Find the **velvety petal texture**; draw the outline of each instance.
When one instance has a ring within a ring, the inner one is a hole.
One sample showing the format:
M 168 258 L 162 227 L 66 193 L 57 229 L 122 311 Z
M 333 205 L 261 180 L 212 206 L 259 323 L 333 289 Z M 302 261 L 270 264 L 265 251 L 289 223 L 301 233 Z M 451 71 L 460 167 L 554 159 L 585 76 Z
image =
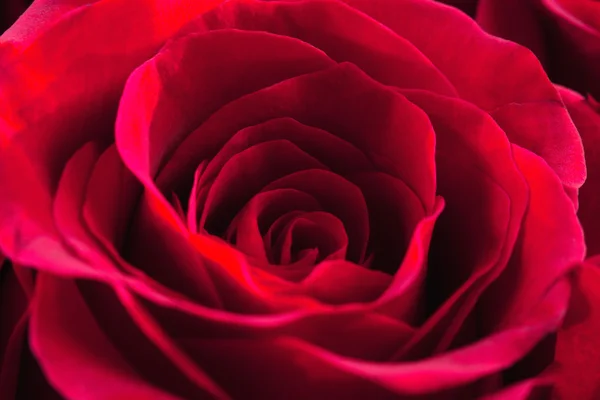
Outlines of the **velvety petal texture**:
M 590 93 L 595 96 L 600 96 L 600 76 L 599 72 L 600 62 L 600 6 L 595 0 L 480 0 L 470 1 L 448 0 L 437 0 L 469 13 L 488 33 L 522 44 L 529 48 L 539 57 L 553 81 L 583 93 Z
M 598 217 L 600 210 L 600 108 L 595 100 L 591 97 L 585 98 L 579 94 L 563 87 L 559 87 L 564 102 L 581 135 L 585 150 L 588 175 L 586 182 L 579 191 L 579 206 L 578 215 L 585 232 L 587 255 L 592 256 L 600 254 L 600 227 L 598 223 Z
M 20 362 L 12 347 L 25 342 L 51 388 L 65 399 L 151 398 L 156 399 L 370 399 L 525 399 L 554 387 L 555 379 L 539 373 L 552 363 L 544 352 L 547 338 L 559 329 L 567 312 L 571 290 L 570 272 L 583 261 L 585 249 L 582 229 L 577 218 L 578 194 L 587 174 L 577 119 L 563 92 L 550 82 L 537 58 L 524 47 L 488 35 L 467 15 L 449 6 L 426 0 L 169 1 L 163 0 L 108 0 L 93 2 L 38 0 L 0 40 L 0 153 L 0 248 L 15 265 L 25 265 L 37 281 L 10 312 L 7 332 L 0 330 L 0 351 Z M 3 384 L 16 370 L 2 368 L 0 389 L 16 393 L 14 386 Z
M 592 257 L 576 272 L 573 278 L 576 284 L 570 303 L 569 312 L 566 317 L 564 325 L 558 333 L 556 351 L 556 366 L 558 378 L 556 394 L 559 399 L 593 399 L 600 395 L 600 355 L 597 341 L 600 334 L 600 273 L 598 257 Z

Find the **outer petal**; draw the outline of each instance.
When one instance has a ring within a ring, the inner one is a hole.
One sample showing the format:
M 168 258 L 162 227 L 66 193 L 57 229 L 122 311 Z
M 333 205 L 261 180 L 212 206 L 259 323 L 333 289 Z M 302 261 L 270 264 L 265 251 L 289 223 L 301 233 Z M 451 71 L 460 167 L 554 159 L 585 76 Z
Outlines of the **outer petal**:
M 574 291 L 572 296 L 569 310 L 564 325 L 558 334 L 556 354 L 557 391 L 560 399 L 568 400 L 573 399 L 597 399 L 600 395 L 600 349 L 598 345 L 600 333 L 600 257 L 594 257 L 584 264 L 576 273 L 574 279 Z
M 35 305 L 32 314 L 30 339 L 35 353 L 50 381 L 68 399 L 92 399 L 145 398 L 175 400 L 179 397 L 164 392 L 141 378 L 138 374 L 122 357 L 97 324 L 78 291 L 75 283 L 44 274 L 39 274 Z
M 588 174 L 588 178 L 579 192 L 579 207 L 578 216 L 584 229 L 588 256 L 600 254 L 600 225 L 597 220 L 600 213 L 600 117 L 597 105 L 593 102 L 588 101 L 576 92 L 560 87 L 560 91 L 564 102 L 581 136 L 585 151 Z
M 404 0 L 345 0 L 350 4 L 370 15 L 409 40 L 439 68 L 454 86 L 462 97 L 487 111 L 510 114 L 510 118 L 498 118 L 497 121 L 505 131 L 512 142 L 528 149 L 543 157 L 556 172 L 567 187 L 580 187 L 585 178 L 585 164 L 580 139 L 560 100 L 560 96 L 549 80 L 539 62 L 531 52 L 520 46 L 488 35 L 469 18 L 456 10 L 432 1 Z M 548 142 L 539 139 L 540 132 L 554 139 Z M 533 115 L 537 116 L 535 125 L 531 123 Z M 457 48 L 466 50 L 457 52 Z
M 490 34 L 510 40 L 525 46 L 532 50 L 542 62 L 546 59 L 546 39 L 544 36 L 545 32 L 543 29 L 543 16 L 539 13 L 540 9 L 535 6 L 536 1 L 502 0 L 504 1 L 492 0 L 479 0 L 477 10 L 477 22 Z
M 0 129 L 5 135 L 18 141 L 33 159 L 43 184 L 52 186 L 58 178 L 61 167 L 69 156 L 91 138 L 95 139 L 110 138 L 112 131 L 115 111 L 123 84 L 133 69 L 147 59 L 169 38 L 187 22 L 220 2 L 218 0 L 198 1 L 119 0 L 115 1 L 99 1 L 84 7 L 79 7 L 68 13 L 48 17 L 55 21 L 14 57 L 0 57 L 0 67 L 4 71 L 0 76 L 0 102 L 3 112 L 0 118 Z M 60 147 L 52 144 L 56 137 L 60 137 Z M 27 19 L 24 24 L 32 23 Z
M 557 328 L 566 310 L 565 299 L 570 291 L 566 282 L 561 282 L 550 291 L 546 297 L 530 315 L 526 325 L 498 333 L 467 347 L 420 361 L 403 363 L 372 363 L 338 355 L 319 347 L 291 337 L 281 336 L 268 341 L 266 345 L 258 340 L 251 342 L 231 340 L 195 341 L 189 350 L 202 360 L 218 381 L 236 393 L 242 393 L 257 398 L 264 398 L 273 393 L 270 385 L 254 385 L 255 380 L 266 376 L 277 376 L 273 384 L 282 397 L 293 399 L 315 397 L 315 393 L 334 396 L 343 393 L 342 397 L 351 399 L 392 397 L 430 395 L 432 399 L 434 394 L 454 388 L 467 388 L 470 383 L 509 367 L 522 357 L 543 337 Z M 211 361 L 224 354 L 235 354 L 239 362 L 225 368 L 222 364 Z M 232 367 L 236 377 L 251 377 L 239 379 L 232 378 Z M 448 398 L 470 398 L 464 396 Z M 291 359 L 295 362 L 284 362 Z

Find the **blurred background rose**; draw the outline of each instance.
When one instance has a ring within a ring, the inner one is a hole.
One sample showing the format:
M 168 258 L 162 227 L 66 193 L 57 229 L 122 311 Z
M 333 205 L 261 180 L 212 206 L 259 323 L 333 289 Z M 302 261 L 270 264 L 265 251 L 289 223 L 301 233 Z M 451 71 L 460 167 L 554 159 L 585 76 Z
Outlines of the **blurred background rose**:
M 31 0 L 2 0 L 0 3 L 0 33 L 4 32 L 7 29 L 13 24 L 16 20 L 27 8 L 32 2 Z

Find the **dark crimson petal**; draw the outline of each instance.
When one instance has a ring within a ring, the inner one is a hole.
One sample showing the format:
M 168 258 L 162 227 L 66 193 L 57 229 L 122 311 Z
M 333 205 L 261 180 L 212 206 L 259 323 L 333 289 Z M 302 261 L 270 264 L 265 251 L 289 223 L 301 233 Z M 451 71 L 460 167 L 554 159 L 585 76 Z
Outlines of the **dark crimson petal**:
M 141 378 L 127 362 L 104 334 L 85 304 L 74 283 L 42 273 L 38 275 L 37 288 L 30 329 L 30 339 L 33 350 L 48 378 L 54 387 L 67 398 L 88 398 L 92 395 L 98 398 L 109 398 L 117 396 L 125 396 L 131 398 L 150 398 L 175 400 L 179 398 L 155 387 Z M 207 381 L 204 387 L 205 393 L 223 396 L 221 390 Z
M 425 281 L 428 270 L 428 257 L 430 249 L 430 243 L 435 224 L 444 208 L 444 200 L 438 196 L 433 213 L 425 218 L 416 226 L 409 243 L 403 260 L 390 285 L 386 290 L 373 304 L 374 309 L 398 319 L 415 325 L 422 320 L 425 309 L 425 305 L 422 297 L 425 292 Z
M 210 161 L 203 175 L 203 179 L 212 178 L 231 157 L 251 146 L 270 140 L 287 140 L 325 165 L 334 172 L 344 175 L 354 172 L 373 170 L 373 166 L 363 152 L 356 147 L 341 138 L 321 129 L 315 127 L 304 125 L 291 118 L 276 118 L 254 126 L 243 129 L 235 133 Z
M 566 311 L 566 300 L 569 295 L 569 286 L 562 281 L 553 288 L 530 314 L 526 324 L 499 332 L 468 346 L 420 361 L 402 363 L 380 364 L 366 363 L 337 356 L 322 349 L 308 347 L 302 344 L 297 343 L 308 355 L 342 370 L 373 381 L 399 394 L 418 394 L 429 393 L 466 384 L 494 372 L 508 367 L 528 353 L 543 337 L 557 329 Z
M 474 18 L 477 8 L 477 7 L 481 0 L 442 0 L 441 2 L 452 6 L 457 8 L 461 10 L 470 16 Z
M 586 28 L 593 30 L 597 30 L 597 27 L 600 26 L 600 17 L 598 13 L 600 11 L 600 7 L 594 1 L 570 0 L 545 0 L 543 3 L 551 9 L 557 14 L 562 13 L 564 18 L 568 15 L 570 22 L 581 25 Z
M 366 303 L 375 300 L 390 284 L 392 279 L 389 274 L 367 269 L 356 264 L 341 260 L 324 261 L 317 265 L 305 279 L 300 283 L 303 289 L 309 294 L 320 300 L 329 304 L 334 304 L 345 305 L 357 302 L 362 302 Z
M 594 399 L 600 394 L 600 349 L 597 344 L 600 333 L 600 257 L 592 257 L 574 275 L 574 292 L 571 298 L 570 306 L 564 325 L 558 333 L 555 358 L 556 362 L 557 386 L 556 390 L 559 399 Z
M 204 364 L 210 366 L 211 372 L 217 381 L 230 390 L 233 398 L 277 399 L 282 398 L 293 400 L 324 398 L 342 398 L 351 400 L 372 399 L 391 400 L 399 398 L 392 391 L 361 377 L 357 377 L 317 359 L 300 346 L 296 346 L 298 340 L 291 337 L 282 336 L 267 340 L 221 340 L 217 339 L 201 341 L 191 339 L 187 341 L 187 350 Z M 233 364 L 214 362 L 225 357 L 237 360 Z M 265 377 L 271 377 L 268 384 L 263 384 Z
M 559 87 L 560 92 L 572 118 L 580 133 L 585 149 L 588 178 L 579 192 L 579 205 L 578 216 L 584 230 L 588 256 L 600 254 L 600 225 L 597 218 L 600 213 L 600 116 L 598 112 L 599 108 L 593 102 L 587 101 L 579 94 L 565 88 Z
M 368 14 L 409 40 L 433 62 L 455 86 L 460 96 L 487 111 L 491 111 L 508 106 L 511 119 L 499 119 L 500 124 L 512 142 L 535 152 L 546 160 L 561 178 L 565 186 L 578 188 L 585 180 L 585 166 L 582 146 L 578 134 L 562 105 L 560 97 L 547 77 L 539 62 L 530 51 L 511 42 L 500 40 L 483 32 L 476 23 L 460 12 L 433 1 L 407 0 L 344 0 L 349 4 Z M 532 131 L 535 138 L 542 132 L 554 139 L 547 144 L 545 140 L 537 142 L 526 136 L 532 122 L 534 110 L 541 113 L 534 120 L 541 125 Z M 544 124 L 549 115 L 554 115 L 552 123 Z M 456 47 L 470 50 L 457 52 Z M 527 147 L 532 143 L 537 144 L 535 148 Z
M 370 233 L 369 237 L 370 247 L 369 251 L 372 257 L 369 264 L 370 268 L 382 270 L 393 275 L 399 268 L 401 263 L 405 256 L 410 240 L 417 225 L 427 215 L 417 195 L 402 181 L 384 173 L 374 172 L 364 172 L 351 175 L 347 179 L 359 187 L 366 201 L 369 212 L 369 219 Z
M 324 211 L 331 213 L 340 219 L 344 225 L 347 233 L 349 242 L 347 259 L 357 263 L 363 263 L 366 255 L 370 229 L 369 224 L 368 209 L 364 197 L 359 188 L 351 182 L 336 174 L 322 169 L 309 169 L 285 176 L 265 186 L 264 191 L 287 188 L 299 190 L 312 196 L 318 201 Z
M 19 273 L 9 262 L 3 264 L 0 268 L 0 315 L 2 319 L 0 326 L 0 397 L 9 399 L 16 398 L 21 365 L 21 355 L 26 344 L 26 333 L 25 329 L 28 318 L 29 301 L 32 288 L 24 282 L 19 279 Z
M 467 347 L 421 361 L 402 363 L 374 363 L 336 354 L 302 340 L 285 335 L 269 339 L 266 346 L 261 341 L 231 340 L 190 341 L 188 351 L 196 357 L 210 370 L 216 381 L 231 389 L 233 394 L 245 393 L 260 398 L 276 392 L 285 394 L 287 398 L 311 398 L 317 393 L 345 394 L 348 398 L 395 398 L 402 396 L 432 395 L 443 390 L 463 387 L 484 377 L 508 367 L 521 358 L 543 337 L 557 328 L 566 310 L 565 305 L 557 308 L 558 303 L 562 304 L 569 294 L 569 287 L 564 281 L 552 289 L 530 316 L 527 325 L 498 333 Z M 233 364 L 214 362 L 218 355 L 234 357 L 239 361 Z M 266 376 L 277 377 L 272 385 L 255 385 L 256 380 Z M 284 362 L 292 358 L 294 363 Z
M 422 355 L 432 351 L 431 345 L 440 348 L 448 346 L 484 291 L 504 269 L 513 250 L 527 203 L 527 188 L 512 157 L 510 144 L 504 133 L 486 112 L 462 100 L 435 95 L 424 91 L 404 91 L 406 95 L 428 113 L 436 131 L 439 193 L 446 200 L 446 207 L 437 223 L 431 247 L 428 275 L 429 311 L 435 312 L 403 352 L 419 341 L 425 347 L 417 352 Z
M 560 83 L 582 92 L 589 92 L 596 97 L 600 96 L 600 87 L 597 77 L 597 73 L 600 62 L 598 55 L 600 48 L 600 22 L 598 5 L 593 1 L 575 1 L 541 0 L 541 4 L 551 21 L 549 29 L 551 41 L 548 45 L 547 50 L 553 57 L 548 59 L 548 68 L 553 79 Z
M 166 292 L 146 287 L 142 284 L 136 288 L 137 292 L 154 301 L 195 313 L 199 312 L 203 315 L 208 309 L 203 306 L 223 308 L 231 312 L 246 314 L 268 314 L 274 312 L 300 308 L 317 306 L 316 301 L 293 293 L 291 297 L 286 294 L 290 287 L 290 283 L 269 274 L 258 268 L 254 268 L 239 251 L 216 237 L 204 235 L 191 235 L 178 225 L 181 221 L 176 217 L 172 218 L 172 208 L 169 204 L 159 203 L 153 195 L 146 192 L 140 202 L 136 219 L 131 228 L 125 258 L 139 269 L 148 273 L 160 282 L 164 282 L 171 290 Z M 199 302 L 203 307 L 190 309 L 189 299 Z M 187 282 L 181 280 L 187 273 L 198 278 Z M 174 298 L 164 298 L 166 294 Z
M 200 252 L 189 242 L 186 234 L 173 227 L 161 212 L 151 204 L 151 197 L 145 193 L 141 201 L 136 218 L 130 229 L 130 236 L 124 257 L 137 268 L 150 276 L 179 295 L 210 308 L 224 308 L 233 312 L 261 314 L 270 309 L 256 292 L 261 292 L 253 282 L 253 277 L 249 275 L 249 264 L 239 264 L 239 270 L 225 267 L 206 259 L 206 253 Z M 223 243 L 223 252 L 237 254 L 236 250 Z M 284 302 L 274 303 L 273 307 L 285 307 Z
M 207 182 L 206 196 L 199 200 L 200 220 L 199 229 L 220 236 L 225 232 L 234 216 L 239 212 L 248 201 L 264 187 L 282 177 L 300 171 L 305 170 L 326 168 L 323 164 L 310 155 L 304 152 L 292 143 L 286 140 L 277 140 L 258 144 L 237 154 L 229 159 L 215 178 L 213 182 Z
M 239 130 L 276 118 L 291 117 L 303 124 L 323 129 L 345 140 L 363 151 L 374 167 L 402 180 L 417 194 L 428 211 L 432 209 L 435 191 L 434 158 L 434 139 L 433 132 L 426 114 L 398 94 L 371 79 L 351 64 L 341 64 L 326 71 L 300 76 L 240 98 L 223 107 L 184 140 L 173 156 L 173 160 L 185 160 L 185 165 L 181 165 L 172 172 L 180 175 L 193 168 L 210 155 L 208 149 L 224 143 Z M 117 142 L 125 161 L 139 177 L 147 174 L 137 160 L 139 150 L 131 140 L 132 132 L 129 127 L 136 126 L 135 113 L 127 114 L 124 107 L 117 125 Z M 130 91 L 139 90 L 137 83 L 130 81 Z
M 117 126 L 117 145 L 127 164 L 139 176 L 147 176 L 153 178 L 166 161 L 168 156 L 190 132 L 225 104 L 246 94 L 295 76 L 321 70 L 334 64 L 332 60 L 319 50 L 295 39 L 261 32 L 244 32 L 230 30 L 189 35 L 172 42 L 156 56 L 137 69 L 129 78 L 121 103 Z M 218 136 L 214 138 L 204 138 L 205 146 L 192 149 L 202 161 L 213 156 L 223 143 Z M 239 50 L 234 52 L 220 50 L 233 47 Z M 214 79 L 216 73 L 220 79 Z M 200 163 L 196 162 L 194 168 Z
M 546 398 L 549 391 L 548 389 L 552 389 L 553 382 L 552 379 L 543 377 L 526 380 L 517 384 L 509 386 L 501 391 L 478 398 L 481 400 L 524 400 L 541 399 Z
M 260 261 L 267 263 L 267 258 L 263 236 L 278 217 L 293 210 L 304 211 L 316 211 L 322 209 L 314 197 L 295 189 L 278 189 L 260 193 L 253 197 L 236 218 L 231 225 L 227 235 L 229 240 L 235 239 L 235 247 L 245 254 L 255 257 Z
M 362 13 L 338 1 L 305 0 L 292 2 L 278 1 L 239 1 L 225 2 L 217 8 L 194 21 L 179 34 L 185 34 L 196 31 L 228 29 L 238 29 L 250 31 L 265 31 L 302 40 L 322 50 L 337 62 L 350 62 L 358 66 L 374 79 L 387 85 L 392 85 L 401 87 L 426 89 L 450 96 L 456 95 L 455 89 L 445 76 L 407 39 L 398 35 Z M 314 27 L 318 20 L 318 30 Z
M 89 230 L 104 246 L 109 253 L 113 254 L 122 248 L 127 234 L 127 230 L 132 218 L 132 214 L 141 192 L 141 186 L 123 164 L 114 145 L 110 145 L 99 157 L 89 178 L 86 189 L 85 200 L 82 206 L 82 217 Z
M 55 400 L 64 400 L 64 398 L 52 387 L 41 368 L 37 360 L 34 356 L 29 346 L 24 346 L 23 351 L 18 354 L 20 365 L 19 377 L 17 391 L 15 399 L 32 399 Z M 27 336 L 26 330 L 27 326 L 23 326 L 23 336 Z
M 60 230 L 65 242 L 79 255 L 86 257 L 89 253 L 89 246 L 84 239 L 89 236 L 80 222 L 81 214 L 81 210 L 85 197 L 85 190 L 92 171 L 100 154 L 100 150 L 90 143 L 78 151 L 73 156 L 66 165 L 60 180 L 58 186 L 53 205 L 54 218 L 57 229 Z
M 268 255 L 274 262 L 278 264 L 281 257 L 281 240 L 291 223 L 302 214 L 302 211 L 297 210 L 293 210 L 277 218 L 268 230 L 264 238 L 265 243 Z M 306 253 L 302 260 L 299 260 L 294 263 L 294 270 L 296 270 L 298 266 L 303 266 L 302 270 L 307 273 L 311 272 L 311 267 L 315 265 L 319 250 L 315 249 Z M 296 271 L 294 271 L 295 276 Z
M 538 6 L 533 1 L 508 0 L 504 0 L 500 2 L 495 0 L 478 0 L 476 20 L 487 32 L 493 35 L 507 39 L 525 46 L 534 52 L 544 65 L 546 65 L 546 41 L 543 28 L 544 18 L 539 12 Z M 448 0 L 443 1 L 448 3 Z
M 183 209 L 182 211 L 186 216 L 187 225 L 189 230 L 194 233 L 198 233 L 199 229 L 198 222 L 198 213 L 202 211 L 198 206 L 198 202 L 201 196 L 206 196 L 206 193 L 209 187 L 201 187 L 202 180 L 205 176 L 204 172 L 208 163 L 208 159 L 199 164 L 194 173 L 193 184 L 189 196 L 187 207 L 187 214 Z M 180 203 L 174 205 L 176 208 L 184 206 Z M 185 192 L 181 195 L 185 196 Z M 175 194 L 176 198 L 177 194 Z
M 312 212 L 302 213 L 292 220 L 281 234 L 276 245 L 280 248 L 281 255 L 280 264 L 286 265 L 300 259 L 299 252 L 313 250 L 317 251 L 317 260 L 345 260 L 348 243 L 348 239 L 342 222 L 330 213 L 316 211 Z M 338 285 L 343 285 L 343 281 L 338 281 Z

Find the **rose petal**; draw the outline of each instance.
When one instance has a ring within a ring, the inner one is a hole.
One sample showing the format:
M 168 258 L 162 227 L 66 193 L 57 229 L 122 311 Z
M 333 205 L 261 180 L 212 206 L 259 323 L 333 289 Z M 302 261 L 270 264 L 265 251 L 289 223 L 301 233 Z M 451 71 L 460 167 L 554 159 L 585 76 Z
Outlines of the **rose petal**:
M 230 158 L 210 185 L 205 198 L 199 200 L 199 206 L 201 210 L 199 228 L 217 236 L 222 236 L 232 219 L 255 194 L 272 182 L 289 174 L 304 170 L 326 168 L 323 164 L 310 155 L 304 152 L 287 140 L 277 140 L 258 144 Z
M 193 22 L 182 33 L 195 30 L 238 29 L 250 31 L 265 31 L 279 35 L 290 36 L 306 42 L 320 49 L 337 62 L 352 62 L 374 79 L 387 85 L 409 88 L 419 88 L 426 89 L 450 96 L 456 95 L 455 89 L 445 76 L 408 40 L 395 34 L 385 26 L 341 2 L 333 1 L 306 0 L 294 2 L 272 1 L 226 2 Z M 317 30 L 314 22 L 319 20 Z
M 131 222 L 133 211 L 141 193 L 141 187 L 130 172 L 126 169 L 119 157 L 116 147 L 112 145 L 100 155 L 90 176 L 87 185 L 85 196 L 85 201 L 82 206 L 82 217 L 90 231 L 104 246 L 112 255 L 122 248 L 126 238 L 127 228 Z
M 546 44 L 543 37 L 544 33 L 542 29 L 543 25 L 542 17 L 533 2 L 527 1 L 511 0 L 500 2 L 493 0 L 478 0 L 476 19 L 479 25 L 483 27 L 490 34 L 521 44 L 532 50 L 545 66 L 546 54 Z
M 317 261 L 330 260 L 344 260 L 345 258 L 348 245 L 348 239 L 342 222 L 330 213 L 316 211 L 303 213 L 299 215 L 291 221 L 282 233 L 280 237 L 281 264 L 286 265 L 302 258 L 299 256 L 304 252 L 309 251 L 313 249 L 317 250 Z
M 16 39 L 25 48 L 15 57 L 2 58 L 2 74 L 0 78 L 3 128 L 5 135 L 16 139 L 33 161 L 35 171 L 44 187 L 54 187 L 67 160 L 74 152 L 91 139 L 98 140 L 111 138 L 115 114 L 123 83 L 133 69 L 149 57 L 173 34 L 193 18 L 218 4 L 217 0 L 199 2 L 193 1 L 164 2 L 152 0 L 119 0 L 115 1 L 98 1 L 59 16 L 53 12 L 43 24 L 46 29 Z M 57 137 L 61 137 L 60 146 L 51 145 Z M 32 20 L 23 18 L 24 29 Z
M 600 261 L 599 257 L 593 257 L 582 267 L 576 271 L 574 281 L 574 291 L 567 316 L 564 325 L 558 333 L 556 348 L 557 379 L 556 390 L 560 399 L 591 399 L 597 397 L 600 392 L 600 354 L 597 341 L 600 334 L 600 271 L 599 267 Z
M 500 329 L 504 326 L 511 325 L 522 320 L 522 315 L 527 315 L 529 307 L 533 307 L 557 280 L 563 277 L 578 263 L 583 260 L 585 252 L 585 244 L 581 227 L 573 209 L 569 207 L 570 201 L 564 192 L 557 177 L 543 160 L 531 152 L 513 145 L 513 155 L 530 189 L 529 206 L 522 225 L 519 239 L 507 268 L 486 294 L 482 306 L 487 310 L 483 317 L 484 324 L 494 329 Z M 504 295 L 505 299 L 500 306 L 497 299 Z
M 12 265 L 8 264 L 3 266 L 2 270 L 0 270 L 0 314 L 2 317 L 2 322 L 0 325 L 0 395 L 4 398 L 16 398 L 19 375 L 19 371 L 21 367 L 20 357 L 25 341 L 25 328 L 29 315 L 29 298 L 27 293 L 21 285 L 13 269 Z
M 512 157 L 510 144 L 504 133 L 486 113 L 464 101 L 420 91 L 404 91 L 410 99 L 427 111 L 436 131 L 439 192 L 446 202 L 446 207 L 437 223 L 431 246 L 428 274 L 429 309 L 435 312 L 403 352 L 408 351 L 411 346 L 420 343 L 412 352 L 427 354 L 434 350 L 430 346 L 434 343 L 440 351 L 449 345 L 484 291 L 504 269 L 513 249 L 527 204 L 527 188 Z
M 588 173 L 587 180 L 579 192 L 579 207 L 578 216 L 584 230 L 588 256 L 592 256 L 600 253 L 600 226 L 597 222 L 597 216 L 600 212 L 600 117 L 595 109 L 581 95 L 565 88 L 559 87 L 560 92 L 570 114 L 581 136 L 585 150 Z
M 348 142 L 324 130 L 302 124 L 291 118 L 276 118 L 260 124 L 243 129 L 233 135 L 211 160 L 203 179 L 212 178 L 225 164 L 231 157 L 254 145 L 268 141 L 279 140 L 287 140 L 337 173 L 344 175 L 354 172 L 372 170 L 373 166 L 363 152 Z
M 234 395 L 242 393 L 261 398 L 283 393 L 288 398 L 312 398 L 315 394 L 337 396 L 342 393 L 349 398 L 396 398 L 400 396 L 433 395 L 445 390 L 464 387 L 495 372 L 503 370 L 525 355 L 540 339 L 557 328 L 565 313 L 569 292 L 569 286 L 561 281 L 550 293 L 530 317 L 527 324 L 496 334 L 467 347 L 421 361 L 406 363 L 375 363 L 339 355 L 304 340 L 283 335 L 265 341 L 251 340 L 195 340 L 187 348 L 211 371 L 211 375 Z M 212 361 L 217 355 L 235 357 L 238 362 L 231 364 Z M 278 376 L 270 385 L 255 385 L 265 376 Z
M 548 393 L 553 383 L 551 379 L 545 378 L 534 378 L 508 387 L 498 392 L 481 397 L 480 400 L 528 400 L 534 398 L 538 395 L 543 396 L 539 393 Z
M 422 220 L 416 227 L 413 233 L 404 258 L 400 267 L 394 276 L 392 283 L 377 301 L 373 304 L 377 310 L 381 311 L 388 315 L 413 324 L 422 319 L 425 309 L 422 295 L 425 289 L 424 281 L 426 277 L 428 258 L 431 237 L 434 229 L 434 225 L 442 212 L 445 204 L 442 198 L 438 198 L 434 212 Z
M 243 95 L 298 75 L 323 69 L 333 63 L 327 56 L 318 50 L 295 39 L 272 35 L 262 32 L 242 32 L 232 30 L 190 35 L 172 42 L 160 53 L 137 69 L 128 80 L 122 99 L 117 124 L 116 141 L 120 152 L 125 162 L 137 177 L 152 178 L 181 140 L 219 108 Z M 203 138 L 203 146 L 187 148 L 203 161 L 213 156 L 223 143 L 219 139 L 222 135 L 213 138 Z M 188 160 L 190 156 L 173 156 L 174 162 L 180 163 Z M 239 48 L 236 52 L 218 51 L 232 46 Z M 214 79 L 215 73 L 219 74 L 220 79 Z M 195 167 L 200 163 L 196 162 L 191 165 Z
M 489 112 L 512 103 L 523 105 L 529 103 L 537 104 L 532 109 L 540 108 L 544 111 L 535 121 L 546 121 L 549 115 L 554 115 L 555 123 L 546 127 L 560 143 L 546 145 L 545 140 L 540 144 L 523 135 L 528 134 L 515 129 L 513 124 L 507 125 L 506 130 L 513 142 L 527 148 L 527 144 L 535 143 L 542 147 L 528 148 L 545 158 L 568 186 L 579 187 L 585 179 L 585 167 L 582 149 L 568 116 L 560 106 L 560 97 L 548 78 L 539 62 L 530 51 L 511 42 L 500 40 L 483 32 L 477 24 L 459 11 L 432 1 L 424 2 L 417 0 L 344 0 L 349 4 L 373 17 L 410 41 L 440 69 L 456 88 L 461 97 Z M 525 124 L 533 117 L 523 112 L 514 124 Z M 561 152 L 564 148 L 569 149 L 568 158 Z M 456 52 L 457 46 L 470 51 Z
M 32 315 L 30 338 L 33 350 L 52 385 L 68 398 L 87 398 L 93 393 L 95 397 L 111 397 L 117 396 L 154 398 L 161 399 L 174 399 L 179 398 L 166 393 L 143 380 L 121 356 L 102 332 L 79 295 L 74 284 L 45 274 L 39 274 L 38 279 L 38 287 Z
M 343 305 L 355 302 L 370 302 L 380 295 L 389 285 L 392 279 L 390 275 L 377 271 L 370 270 L 358 265 L 341 260 L 328 260 L 317 265 L 312 271 L 300 284 L 311 295 L 326 303 Z
M 328 171 L 319 169 L 309 169 L 288 175 L 266 186 L 263 190 L 270 190 L 288 188 L 299 190 L 309 194 L 319 202 L 323 210 L 334 215 L 344 224 L 349 242 L 347 259 L 357 263 L 362 263 L 365 258 L 370 231 L 367 206 L 360 189 L 349 181 L 340 176 Z
M 426 215 L 423 205 L 415 193 L 402 181 L 384 173 L 372 172 L 364 172 L 351 175 L 348 179 L 360 189 L 365 199 L 369 213 L 369 225 L 370 229 L 369 242 L 370 246 L 369 251 L 373 258 L 370 263 L 370 268 L 378 269 L 393 275 L 398 270 L 408 248 L 410 239 L 417 225 Z
M 351 64 L 341 64 L 326 71 L 300 76 L 240 98 L 230 103 L 216 112 L 184 141 L 172 159 L 185 159 L 188 165 L 195 166 L 211 154 L 205 152 L 219 140 L 223 143 L 241 129 L 276 118 L 291 117 L 303 124 L 323 129 L 361 149 L 375 167 L 403 180 L 420 198 L 428 211 L 434 203 L 435 182 L 434 167 L 434 135 L 426 115 L 400 95 L 372 80 Z M 214 141 L 209 146 L 207 137 Z M 363 132 L 373 132 L 367 136 Z
M 238 215 L 231 225 L 227 236 L 231 239 L 235 238 L 235 244 L 236 248 L 248 255 L 255 257 L 264 263 L 268 263 L 267 256 L 264 249 L 266 245 L 263 241 L 263 235 L 266 231 L 275 221 L 280 216 L 294 210 L 301 211 L 316 211 L 322 208 L 314 197 L 295 189 L 279 189 L 271 191 L 262 192 L 253 197 L 252 199 Z

